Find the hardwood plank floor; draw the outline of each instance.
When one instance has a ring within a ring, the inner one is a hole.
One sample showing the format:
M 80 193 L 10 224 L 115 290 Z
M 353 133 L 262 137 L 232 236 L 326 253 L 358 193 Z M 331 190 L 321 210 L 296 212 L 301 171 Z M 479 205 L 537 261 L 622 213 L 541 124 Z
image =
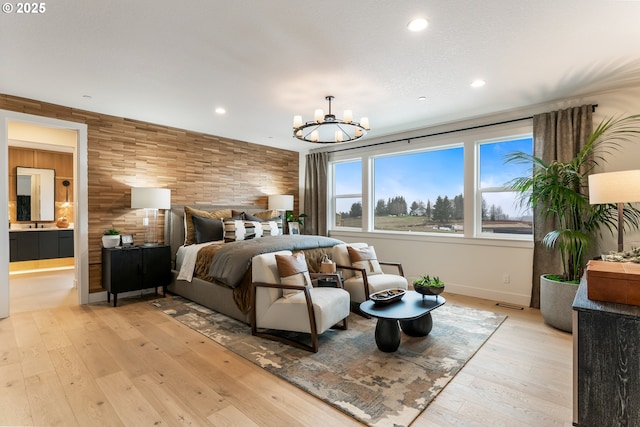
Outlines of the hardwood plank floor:
M 163 314 L 148 304 L 150 297 L 119 300 L 119 307 L 114 308 L 105 303 L 85 306 L 65 305 L 53 308 L 19 311 L 0 321 L 0 425 L 119 425 L 306 426 L 354 426 L 360 424 L 337 410 L 256 366 Z M 538 309 L 514 310 L 497 306 L 492 301 L 447 294 L 448 303 L 468 306 L 504 313 L 510 316 L 505 322 L 412 425 L 421 426 L 571 426 L 572 409 L 572 337 L 543 324 Z

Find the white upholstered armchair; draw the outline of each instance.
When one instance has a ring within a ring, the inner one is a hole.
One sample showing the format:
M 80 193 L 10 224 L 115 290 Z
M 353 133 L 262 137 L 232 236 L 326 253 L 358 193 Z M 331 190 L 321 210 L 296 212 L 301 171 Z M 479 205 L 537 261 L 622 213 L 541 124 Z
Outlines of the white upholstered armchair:
M 408 283 L 405 277 L 401 263 L 397 262 L 386 262 L 377 260 L 374 248 L 365 243 L 336 244 L 332 249 L 332 259 L 336 264 L 336 268 L 341 271 L 344 282 L 344 288 L 349 292 L 351 301 L 355 303 L 360 303 L 369 299 L 370 294 L 387 289 L 408 289 Z M 399 274 L 392 274 L 384 273 L 381 268 L 382 265 L 395 267 Z
M 252 261 L 251 322 L 252 334 L 286 343 L 313 352 L 318 352 L 318 336 L 330 328 L 347 329 L 347 320 L 350 310 L 349 293 L 342 289 L 340 280 L 336 280 L 337 287 L 312 287 L 310 282 L 311 276 L 307 270 L 303 254 L 301 261 L 298 255 L 287 250 L 255 256 Z M 299 332 L 311 334 L 311 346 L 272 332 L 274 330 Z M 331 276 L 331 274 L 313 274 L 314 277 L 323 276 Z

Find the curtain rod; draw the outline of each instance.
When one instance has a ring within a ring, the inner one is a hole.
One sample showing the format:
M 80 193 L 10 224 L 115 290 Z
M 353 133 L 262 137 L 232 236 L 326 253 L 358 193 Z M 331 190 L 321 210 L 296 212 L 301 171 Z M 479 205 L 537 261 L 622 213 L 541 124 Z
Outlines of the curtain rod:
M 332 153 L 376 146 L 405 141 L 411 144 L 411 140 L 424 138 L 460 132 L 494 126 L 508 124 L 520 121 L 533 119 L 533 115 L 532 116 L 524 117 L 497 122 L 479 125 L 463 128 L 432 133 L 413 137 L 402 138 L 388 141 L 380 142 L 368 145 L 354 147 L 350 147 L 329 151 Z M 598 104 L 592 104 L 592 112 L 594 112 L 598 106 Z

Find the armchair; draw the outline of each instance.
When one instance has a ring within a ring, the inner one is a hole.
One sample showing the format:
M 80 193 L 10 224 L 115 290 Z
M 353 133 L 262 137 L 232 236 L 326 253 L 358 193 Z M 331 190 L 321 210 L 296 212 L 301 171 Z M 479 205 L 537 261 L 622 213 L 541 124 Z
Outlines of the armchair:
M 349 293 L 344 290 L 337 274 L 313 274 L 313 277 L 336 277 L 337 287 L 313 287 L 295 284 L 284 284 L 279 272 L 276 255 L 292 255 L 291 251 L 278 251 L 280 252 L 262 254 L 254 257 L 252 261 L 251 322 L 252 335 L 258 336 L 286 343 L 316 353 L 319 347 L 318 336 L 330 328 L 347 329 L 347 320 L 350 310 Z M 308 333 L 311 338 L 311 345 L 271 332 L 275 330 Z
M 332 258 L 338 270 L 342 270 L 342 276 L 344 279 L 344 288 L 349 292 L 351 301 L 358 304 L 369 299 L 370 294 L 383 290 L 397 288 L 406 290 L 408 287 L 408 283 L 405 277 L 401 263 L 397 262 L 386 262 L 375 259 L 375 253 L 371 246 L 370 251 L 374 256 L 367 265 L 377 264 L 395 267 L 398 271 L 398 274 L 388 274 L 376 269 L 354 266 L 355 262 L 352 261 L 349 251 L 349 247 L 357 250 L 361 250 L 369 247 L 367 243 L 351 243 L 337 245 L 332 248 Z

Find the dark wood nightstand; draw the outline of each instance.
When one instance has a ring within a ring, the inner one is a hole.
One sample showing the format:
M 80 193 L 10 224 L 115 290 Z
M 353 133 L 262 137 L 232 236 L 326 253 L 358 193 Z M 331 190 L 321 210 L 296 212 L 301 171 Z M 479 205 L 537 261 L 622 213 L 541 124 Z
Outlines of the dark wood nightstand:
M 108 303 L 112 293 L 114 297 L 113 307 L 117 306 L 117 297 L 118 293 L 154 288 L 157 296 L 158 287 L 163 286 L 163 295 L 166 295 L 166 288 L 171 279 L 171 250 L 169 245 L 159 245 L 155 246 L 136 246 L 121 248 L 102 248 L 102 286 L 108 293 Z

